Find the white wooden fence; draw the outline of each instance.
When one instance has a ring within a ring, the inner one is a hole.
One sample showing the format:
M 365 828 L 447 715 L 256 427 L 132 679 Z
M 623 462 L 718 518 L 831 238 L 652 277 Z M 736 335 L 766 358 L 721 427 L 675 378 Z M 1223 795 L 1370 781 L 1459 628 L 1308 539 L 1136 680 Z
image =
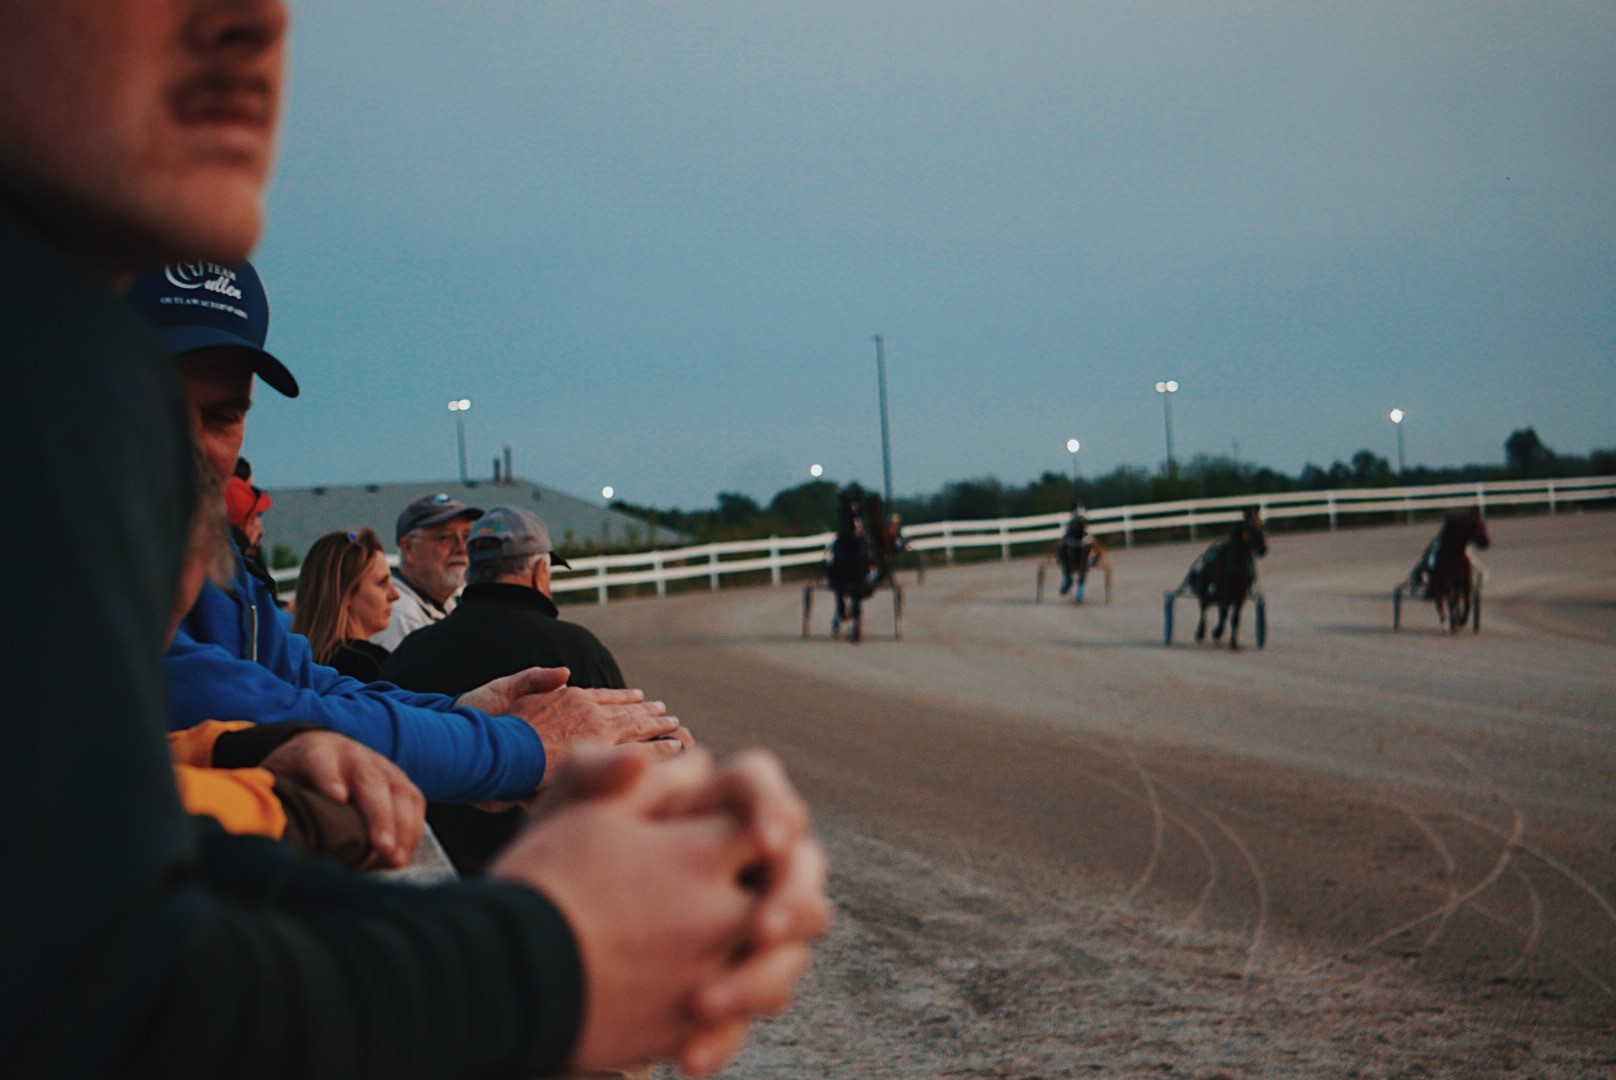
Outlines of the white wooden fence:
M 1146 504 L 1089 511 L 1089 532 L 1103 536 L 1121 535 L 1123 546 L 1131 546 L 1136 536 L 1169 529 L 1186 529 L 1191 537 L 1239 520 L 1245 507 L 1257 506 L 1268 520 L 1314 518 L 1334 529 L 1342 518 L 1370 514 L 1401 514 L 1411 521 L 1416 513 L 1470 506 L 1544 506 L 1552 513 L 1568 505 L 1616 499 L 1616 476 L 1604 477 L 1452 484 L 1392 489 L 1356 489 L 1243 496 Z M 607 603 L 611 588 L 652 584 L 658 596 L 665 596 L 669 582 L 704 579 L 717 591 L 725 575 L 768 572 L 771 583 L 780 585 L 785 568 L 821 564 L 834 534 L 827 532 L 811 536 L 728 542 L 654 551 L 575 558 L 570 569 L 556 568 L 552 582 L 553 593 L 595 592 L 598 603 Z M 1010 559 L 1013 546 L 1054 542 L 1063 532 L 1070 514 L 1064 512 L 1020 518 L 916 524 L 902 530 L 910 552 L 941 551 L 948 564 L 959 550 L 997 547 L 1001 558 Z M 295 580 L 296 568 L 275 572 L 277 580 Z
M 1616 499 L 1616 476 L 1590 478 L 1451 484 L 1392 489 L 1358 489 L 1274 494 L 1157 503 L 1089 511 L 1089 532 L 1104 536 L 1121 535 L 1123 546 L 1131 546 L 1137 535 L 1168 529 L 1187 529 L 1191 537 L 1238 520 L 1246 507 L 1257 505 L 1267 520 L 1314 518 L 1334 529 L 1341 519 L 1356 515 L 1398 513 L 1411 521 L 1416 513 L 1470 506 L 1544 506 L 1552 513 L 1568 505 Z M 719 589 L 723 576 L 768 571 L 771 583 L 780 585 L 784 568 L 820 564 L 835 534 L 828 532 L 811 536 L 721 543 L 650 552 L 576 558 L 571 570 L 557 570 L 551 586 L 555 593 L 595 590 L 598 603 L 607 603 L 611 587 L 653 583 L 658 596 L 665 595 L 668 582 L 706 578 L 711 589 Z M 1012 546 L 1055 542 L 1062 534 L 1070 515 L 1064 512 L 1023 518 L 919 524 L 903 527 L 907 549 L 916 552 L 941 551 L 949 564 L 958 550 L 996 547 L 1004 560 L 1010 558 Z

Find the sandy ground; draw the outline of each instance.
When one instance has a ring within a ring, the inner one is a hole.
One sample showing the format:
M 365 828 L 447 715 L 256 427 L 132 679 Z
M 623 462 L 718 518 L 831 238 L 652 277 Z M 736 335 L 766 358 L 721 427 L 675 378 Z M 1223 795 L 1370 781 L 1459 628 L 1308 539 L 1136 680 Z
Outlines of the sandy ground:
M 904 641 L 890 640 L 890 598 L 872 600 L 864 645 L 827 641 L 828 606 L 816 611 L 816 640 L 800 638 L 800 589 L 750 589 L 568 610 L 612 645 L 631 681 L 662 697 L 715 748 L 764 743 L 780 753 L 811 802 L 832 853 L 837 922 L 793 1012 L 763 1027 L 727 1074 L 735 1077 L 1402 1076 L 1616 1077 L 1616 513 L 1494 520 L 1481 634 L 1443 635 L 1428 605 L 1406 610 L 1403 632 L 1392 633 L 1390 592 L 1435 530 L 1435 524 L 1274 536 L 1259 581 L 1268 601 L 1268 647 L 1238 652 L 1187 643 L 1194 617 L 1183 603 L 1176 646 L 1162 647 L 1162 598 L 1205 542 L 1116 551 L 1112 604 L 1033 603 L 1034 559 L 908 574 Z

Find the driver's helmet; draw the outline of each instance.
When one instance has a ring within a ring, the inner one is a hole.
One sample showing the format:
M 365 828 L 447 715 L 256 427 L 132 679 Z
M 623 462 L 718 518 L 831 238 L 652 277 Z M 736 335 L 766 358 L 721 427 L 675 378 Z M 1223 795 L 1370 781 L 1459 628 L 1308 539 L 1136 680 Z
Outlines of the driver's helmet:
M 1072 515 L 1073 519 L 1086 521 L 1088 517 L 1088 512 L 1086 507 L 1082 504 L 1078 504 L 1073 507 Z

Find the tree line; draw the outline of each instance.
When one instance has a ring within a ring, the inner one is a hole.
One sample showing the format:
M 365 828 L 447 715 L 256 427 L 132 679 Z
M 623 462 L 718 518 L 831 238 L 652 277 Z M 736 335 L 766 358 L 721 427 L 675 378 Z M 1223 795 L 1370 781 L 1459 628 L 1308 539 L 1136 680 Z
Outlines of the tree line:
M 896 498 L 894 508 L 906 523 L 1018 517 L 1067 511 L 1077 502 L 1094 509 L 1155 502 L 1304 491 L 1616 474 L 1616 448 L 1596 450 L 1586 455 L 1559 454 L 1547 447 L 1531 426 L 1514 431 L 1504 440 L 1502 462 L 1445 467 L 1415 466 L 1399 474 L 1386 458 L 1364 449 L 1325 468 L 1309 463 L 1295 476 L 1224 455 L 1199 454 L 1188 461 L 1154 471 L 1126 464 L 1100 476 L 1078 479 L 1048 470 L 1026 484 L 1016 485 L 991 477 L 952 481 L 933 494 Z M 619 500 L 612 508 L 685 534 L 694 543 L 812 534 L 835 529 L 842 497 L 868 493 L 856 483 L 840 486 L 828 480 L 815 480 L 780 491 L 765 504 L 741 493 L 719 493 L 714 508 L 694 510 L 660 509 Z

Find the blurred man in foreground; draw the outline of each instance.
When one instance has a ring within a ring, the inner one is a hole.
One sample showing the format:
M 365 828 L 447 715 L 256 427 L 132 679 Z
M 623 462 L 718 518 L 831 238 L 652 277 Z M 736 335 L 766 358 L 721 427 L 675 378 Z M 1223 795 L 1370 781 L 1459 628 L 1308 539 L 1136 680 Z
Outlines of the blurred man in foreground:
M 405 892 L 292 856 L 267 840 L 224 836 L 182 815 L 163 746 L 164 692 L 158 659 L 194 500 L 188 418 L 170 364 L 144 325 L 110 291 L 134 273 L 183 258 L 239 263 L 257 239 L 279 101 L 286 13 L 275 0 L 13 0 L 0 6 L 0 324 L 8 352 L 0 387 L 27 407 L 0 429 L 0 455 L 26 478 L 31 505 L 47 519 L 74 522 L 42 544 L 25 529 L 0 535 L 0 559 L 28 567 L 12 598 L 29 623 L 0 660 L 12 720 L 0 769 L 0 861 L 7 916 L 0 924 L 0 1051 L 13 1075 L 519 1076 L 671 1058 L 689 1072 L 711 1072 L 735 1050 L 751 1015 L 783 1006 L 824 919 L 822 858 L 805 833 L 806 812 L 770 758 L 743 759 L 719 771 L 697 753 L 655 769 L 621 754 L 583 762 L 558 784 L 550 816 L 525 832 L 495 865 L 490 883 Z

